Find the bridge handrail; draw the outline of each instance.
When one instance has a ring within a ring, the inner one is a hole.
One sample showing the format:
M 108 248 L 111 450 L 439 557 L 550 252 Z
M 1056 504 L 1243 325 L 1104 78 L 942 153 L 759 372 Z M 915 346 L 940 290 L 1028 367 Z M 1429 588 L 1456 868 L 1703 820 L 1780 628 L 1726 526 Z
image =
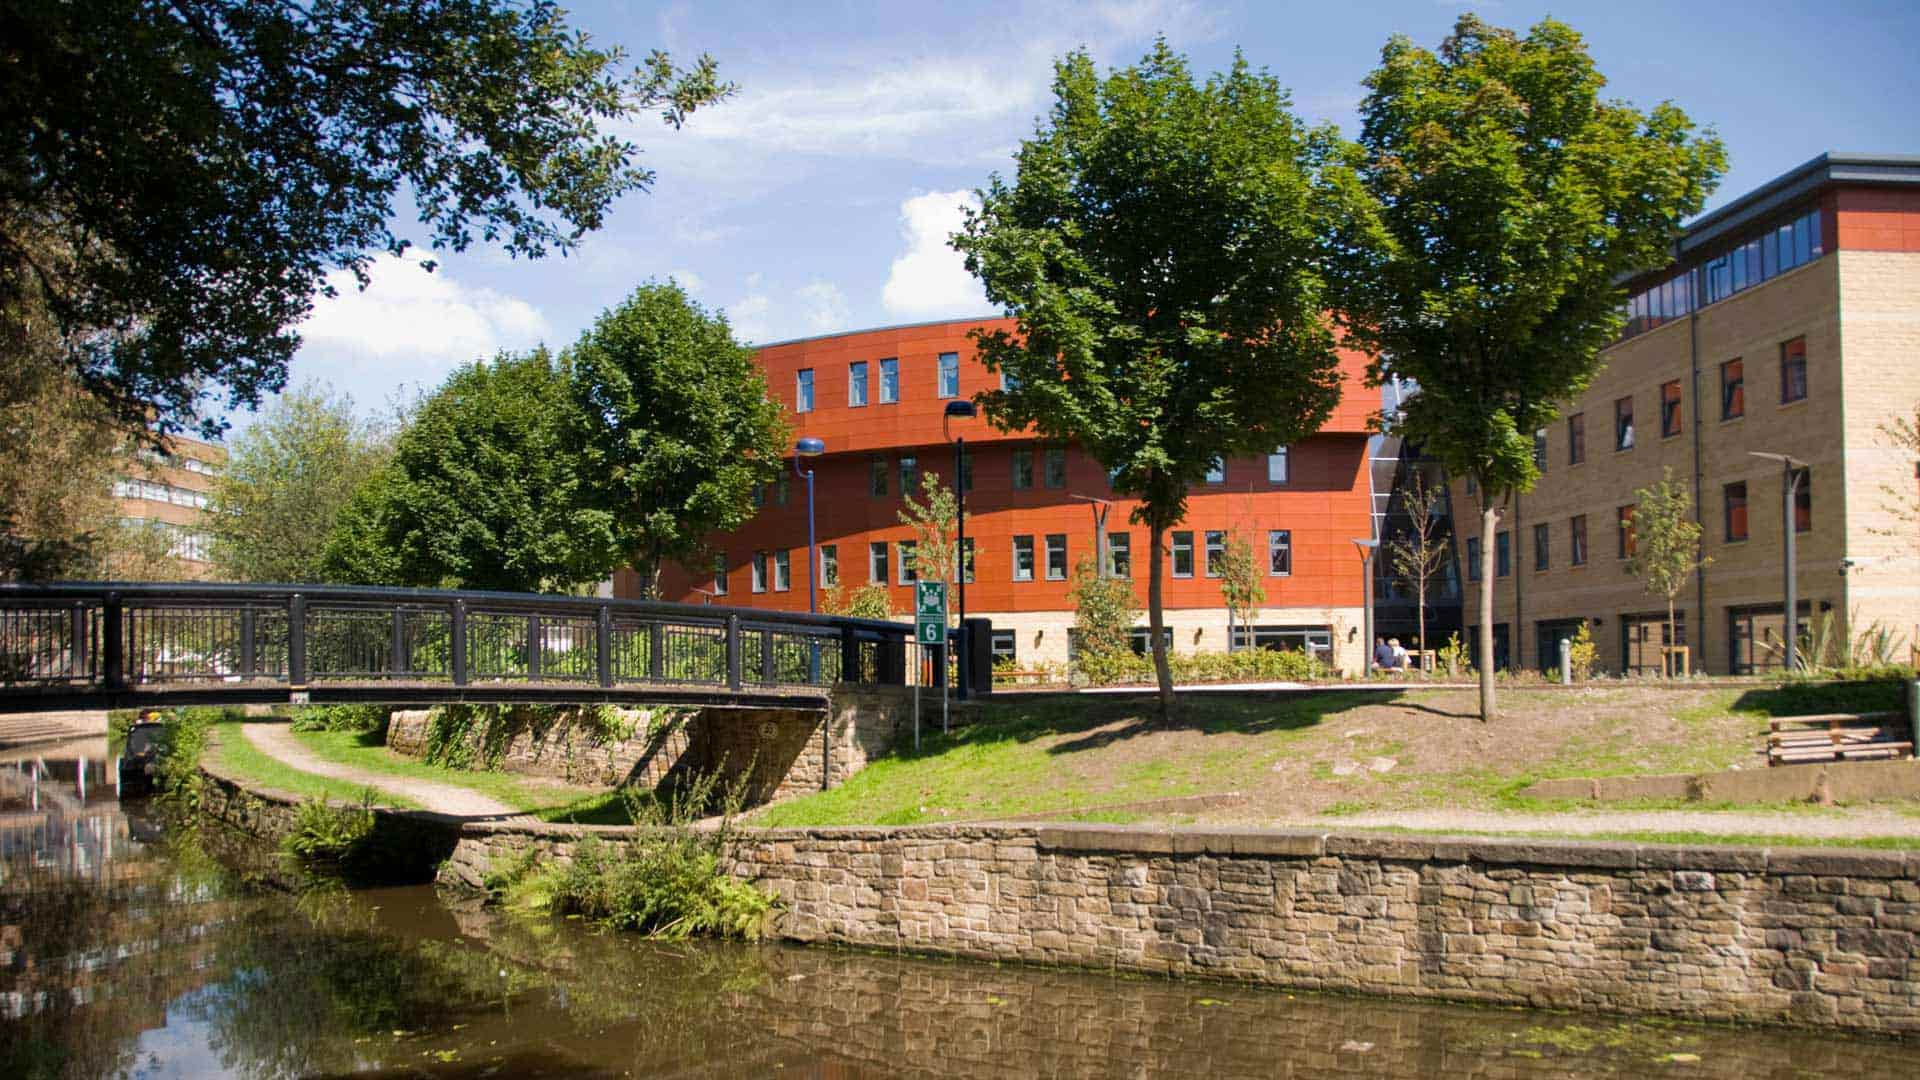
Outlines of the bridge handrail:
M 662 683 L 723 686 L 737 693 L 745 685 L 818 685 L 836 680 L 903 683 L 909 625 L 887 621 L 711 605 L 502 592 L 327 585 L 109 581 L 0 585 L 0 685 L 84 684 L 119 690 L 132 682 L 268 680 L 301 689 L 316 678 L 384 681 L 445 679 L 458 688 L 479 679 L 599 685 Z M 310 638 L 322 632 L 349 662 L 317 671 Z M 563 660 L 559 671 L 545 668 L 550 656 Z M 472 657 L 476 644 L 488 650 L 480 662 Z

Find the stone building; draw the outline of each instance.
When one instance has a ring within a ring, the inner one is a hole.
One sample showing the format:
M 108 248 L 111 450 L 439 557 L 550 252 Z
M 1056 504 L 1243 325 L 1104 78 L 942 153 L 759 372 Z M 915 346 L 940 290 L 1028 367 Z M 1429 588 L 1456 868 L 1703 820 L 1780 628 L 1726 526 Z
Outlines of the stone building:
M 160 530 L 168 535 L 170 555 L 178 562 L 183 577 L 198 578 L 210 574 L 209 539 L 204 527 L 212 479 L 226 466 L 227 450 L 222 446 L 173 434 L 164 440 L 164 452 L 146 449 L 129 458 L 122 475 L 115 480 L 113 494 L 119 502 L 119 514 L 123 524 Z

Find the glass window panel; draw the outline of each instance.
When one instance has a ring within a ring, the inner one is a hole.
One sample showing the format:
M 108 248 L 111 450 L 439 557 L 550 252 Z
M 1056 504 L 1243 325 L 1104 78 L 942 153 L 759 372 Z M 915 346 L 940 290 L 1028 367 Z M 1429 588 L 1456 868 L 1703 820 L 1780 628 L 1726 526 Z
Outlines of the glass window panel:
M 1108 535 L 1108 572 L 1111 577 L 1120 578 L 1131 578 L 1130 534 L 1126 532 L 1113 532 Z
M 1587 560 L 1587 521 L 1585 515 L 1576 515 L 1570 519 L 1570 564 L 1575 566 L 1584 565 Z
M 1550 531 L 1547 524 L 1537 524 L 1533 526 L 1534 549 L 1534 570 L 1541 571 L 1548 569 L 1550 564 Z
M 782 549 L 774 552 L 774 585 L 775 591 L 790 591 L 790 554 L 788 550 Z
M 889 581 L 889 562 L 888 545 L 884 542 L 877 541 L 869 543 L 869 582 L 885 584 Z
M 1068 555 L 1067 550 L 1067 539 L 1065 534 L 1049 534 L 1045 537 L 1046 553 L 1046 576 L 1048 580 L 1065 580 L 1067 576 Z
M 1781 400 L 1783 404 L 1804 399 L 1807 395 L 1807 370 L 1804 338 L 1797 338 L 1781 344 Z
M 1033 487 L 1033 451 L 1024 449 L 1017 449 L 1012 452 L 1012 468 L 1011 487 L 1016 490 L 1025 490 Z
M 1209 530 L 1204 533 L 1205 553 L 1205 575 L 1209 577 L 1221 577 L 1224 570 L 1225 544 L 1225 532 L 1218 530 Z
M 1013 581 L 1032 581 L 1034 574 L 1034 542 L 1032 536 L 1014 536 L 1013 541 Z
M 812 369 L 802 369 L 797 372 L 796 379 L 796 412 L 803 413 L 814 411 L 814 373 Z
M 919 473 L 916 456 L 906 455 L 899 458 L 899 467 L 900 489 L 903 497 L 917 495 L 919 491 Z
M 942 353 L 938 359 L 938 396 L 945 398 L 957 397 L 959 392 L 958 353 Z
M 889 463 L 885 458 L 876 456 L 870 459 L 870 495 L 875 496 L 886 496 L 888 492 Z
M 917 541 L 899 541 L 897 545 L 899 583 L 904 585 L 917 582 L 918 576 L 915 560 Z
M 1289 482 L 1289 447 L 1282 446 L 1270 453 L 1267 460 L 1268 480 L 1270 484 L 1285 484 Z
M 897 359 L 881 359 L 879 363 L 880 384 L 879 389 L 879 403 L 896 403 L 899 399 L 899 372 Z
M 1290 530 L 1271 530 L 1269 534 L 1269 576 L 1288 576 L 1291 572 L 1291 545 Z
M 1810 261 L 1815 232 L 1817 228 L 1817 216 L 1811 215 L 1796 222 L 1794 228 L 1794 248 L 1796 265 Z
M 1736 292 L 1746 289 L 1750 284 L 1747 265 L 1743 252 L 1737 249 L 1728 256 L 1731 269 L 1731 290 Z
M 1586 445 L 1583 413 L 1578 413 L 1568 417 L 1569 463 L 1575 465 L 1584 462 Z
M 1720 371 L 1722 407 L 1722 420 L 1730 420 L 1744 415 L 1744 375 L 1743 362 L 1740 358 L 1722 363 Z
M 1066 449 L 1055 447 L 1044 450 L 1044 485 L 1049 488 L 1064 488 L 1067 483 L 1067 466 Z
M 1467 579 L 1471 581 L 1481 581 L 1481 554 L 1482 546 L 1480 537 L 1469 537 L 1466 542 Z
M 767 591 L 768 579 L 768 553 L 764 551 L 755 551 L 752 557 L 752 573 L 751 590 L 755 593 L 762 593 Z
M 1723 489 L 1724 496 L 1724 536 L 1729 543 L 1748 539 L 1748 515 L 1747 488 L 1744 481 L 1725 485 Z
M 1208 467 L 1205 477 L 1205 482 L 1211 484 L 1224 484 L 1226 477 L 1224 458 L 1215 457 Z
M 1801 260 L 1795 253 L 1794 246 L 1794 230 L 1792 222 L 1779 227 L 1776 231 L 1776 236 L 1779 249 L 1782 270 L 1790 269 L 1798 265 Z
M 1504 577 L 1509 575 L 1511 571 L 1511 541 L 1509 532 L 1498 532 L 1496 536 L 1496 550 L 1495 557 L 1497 577 Z
M 712 590 L 715 595 L 723 596 L 728 594 L 729 586 L 727 561 L 724 553 L 717 553 L 714 557 Z
M 1796 532 L 1806 532 L 1812 529 L 1811 478 L 1809 469 L 1801 469 L 1798 473 L 1795 495 L 1794 516 Z
M 1189 531 L 1177 531 L 1172 533 L 1171 551 L 1172 571 L 1174 577 L 1192 577 L 1194 568 L 1193 534 Z

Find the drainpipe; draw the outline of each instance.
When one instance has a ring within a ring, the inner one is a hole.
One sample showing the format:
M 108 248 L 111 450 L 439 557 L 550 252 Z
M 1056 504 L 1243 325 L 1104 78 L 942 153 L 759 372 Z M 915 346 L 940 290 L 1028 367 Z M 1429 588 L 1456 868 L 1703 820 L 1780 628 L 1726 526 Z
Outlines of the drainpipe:
M 1700 269 L 1696 268 L 1687 275 L 1693 300 L 1689 320 L 1689 350 L 1692 408 L 1693 498 L 1694 519 L 1703 539 L 1707 536 L 1704 518 L 1704 484 L 1700 347 L 1700 310 L 1703 300 Z M 1690 670 L 1700 670 L 1707 660 L 1706 637 L 1707 619 L 1705 566 L 1702 562 L 1695 567 L 1697 614 L 1693 639 L 1689 646 Z

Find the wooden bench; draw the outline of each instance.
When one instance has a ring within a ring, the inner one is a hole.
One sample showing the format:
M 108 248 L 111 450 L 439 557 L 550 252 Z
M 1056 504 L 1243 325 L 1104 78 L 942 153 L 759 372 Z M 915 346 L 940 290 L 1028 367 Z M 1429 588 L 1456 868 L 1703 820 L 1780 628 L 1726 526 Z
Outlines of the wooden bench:
M 1769 765 L 1848 760 L 1894 759 L 1913 756 L 1912 734 L 1893 712 L 1866 714 L 1831 714 L 1772 718 L 1768 740 Z

